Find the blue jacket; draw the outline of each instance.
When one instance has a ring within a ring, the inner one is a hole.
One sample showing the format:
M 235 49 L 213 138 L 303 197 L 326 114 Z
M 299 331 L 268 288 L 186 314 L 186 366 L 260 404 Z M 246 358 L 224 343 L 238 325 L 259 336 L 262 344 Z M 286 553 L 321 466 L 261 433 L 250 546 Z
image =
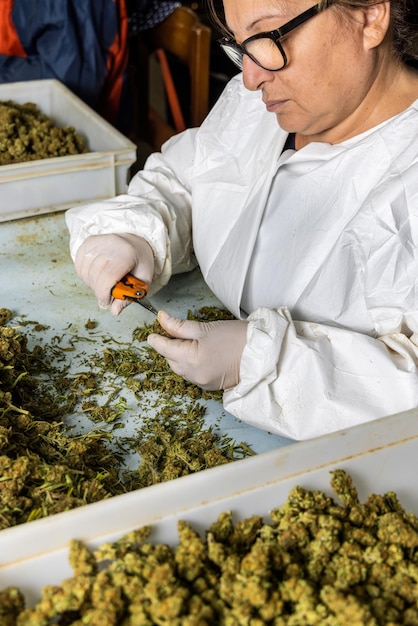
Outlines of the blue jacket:
M 125 0 L 0 0 L 0 83 L 24 81 L 48 78 L 58 79 L 112 124 L 122 130 L 126 130 L 126 113 L 123 106 L 125 96 L 128 58 L 128 19 Z

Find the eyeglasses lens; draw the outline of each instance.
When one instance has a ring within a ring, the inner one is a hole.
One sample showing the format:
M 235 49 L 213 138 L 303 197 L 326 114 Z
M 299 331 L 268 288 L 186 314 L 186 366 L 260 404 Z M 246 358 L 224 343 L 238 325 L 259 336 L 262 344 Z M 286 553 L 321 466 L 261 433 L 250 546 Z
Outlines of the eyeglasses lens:
M 221 42 L 220 46 L 223 51 L 234 64 L 241 70 L 243 66 L 243 54 L 240 49 L 237 48 L 231 44 L 222 44 Z
M 272 39 L 266 37 L 252 40 L 246 43 L 244 47 L 245 53 L 249 55 L 251 59 L 261 67 L 267 70 L 276 71 L 282 69 L 286 63 L 280 49 Z M 236 66 L 242 69 L 243 65 L 243 53 L 241 49 L 232 43 L 230 44 L 221 44 L 221 48 Z
M 285 61 L 281 52 L 278 46 L 271 38 L 263 37 L 264 38 L 255 39 L 248 42 L 245 47 L 245 50 L 250 57 L 261 67 L 268 70 L 275 71 L 282 69 L 284 67 Z

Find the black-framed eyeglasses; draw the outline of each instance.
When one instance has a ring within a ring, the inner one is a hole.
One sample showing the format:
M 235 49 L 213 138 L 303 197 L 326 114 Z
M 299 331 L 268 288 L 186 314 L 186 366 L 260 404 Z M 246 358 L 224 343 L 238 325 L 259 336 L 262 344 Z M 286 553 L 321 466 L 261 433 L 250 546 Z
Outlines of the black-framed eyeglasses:
M 330 6 L 333 3 L 330 1 L 325 4 L 321 2 L 306 10 L 289 21 L 281 27 L 271 31 L 259 33 L 248 38 L 239 44 L 232 38 L 224 37 L 218 40 L 218 42 L 223 50 L 236 66 L 242 69 L 243 65 L 243 57 L 245 53 L 252 61 L 265 70 L 274 71 L 278 71 L 284 69 L 287 64 L 287 59 L 286 54 L 281 44 L 280 39 L 293 30 Z

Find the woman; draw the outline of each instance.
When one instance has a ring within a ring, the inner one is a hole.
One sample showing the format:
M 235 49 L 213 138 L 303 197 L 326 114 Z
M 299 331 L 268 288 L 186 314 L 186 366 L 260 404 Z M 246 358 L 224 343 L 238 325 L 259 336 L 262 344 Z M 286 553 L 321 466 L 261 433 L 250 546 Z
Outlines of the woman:
M 404 22 L 416 5 L 398 2 L 338 1 L 313 6 L 308 0 L 224 0 L 226 35 L 221 45 L 242 67 L 242 74 L 234 77 L 200 129 L 189 130 L 169 141 L 130 182 L 127 196 L 69 211 L 67 215 L 71 236 L 71 250 L 79 276 L 93 289 L 101 304 L 117 314 L 124 304 L 109 299 L 111 286 L 128 271 L 151 283 L 151 294 L 165 284 L 173 273 L 193 269 L 197 260 L 207 284 L 238 320 L 206 324 L 175 319 L 160 311 L 159 320 L 174 339 L 152 334 L 148 342 L 167 359 L 174 371 L 205 388 L 224 388 L 224 408 L 248 423 L 296 439 L 306 439 L 418 406 L 418 73 L 409 62 L 414 60 L 412 36 L 417 28 Z

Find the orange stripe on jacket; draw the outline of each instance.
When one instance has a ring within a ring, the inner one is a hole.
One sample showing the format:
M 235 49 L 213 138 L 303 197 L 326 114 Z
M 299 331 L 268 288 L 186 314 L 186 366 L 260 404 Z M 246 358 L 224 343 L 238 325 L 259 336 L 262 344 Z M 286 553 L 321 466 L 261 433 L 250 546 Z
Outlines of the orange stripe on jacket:
M 111 46 L 108 51 L 107 66 L 107 76 L 102 91 L 100 110 L 100 114 L 111 123 L 116 126 L 119 112 L 123 83 L 123 79 L 128 63 L 128 18 L 125 0 L 117 0 L 119 7 L 119 30 Z
M 12 9 L 14 0 L 0 0 L 0 54 L 8 55 L 8 56 L 12 55 L 22 57 L 27 57 L 27 55 L 21 44 L 12 19 Z

